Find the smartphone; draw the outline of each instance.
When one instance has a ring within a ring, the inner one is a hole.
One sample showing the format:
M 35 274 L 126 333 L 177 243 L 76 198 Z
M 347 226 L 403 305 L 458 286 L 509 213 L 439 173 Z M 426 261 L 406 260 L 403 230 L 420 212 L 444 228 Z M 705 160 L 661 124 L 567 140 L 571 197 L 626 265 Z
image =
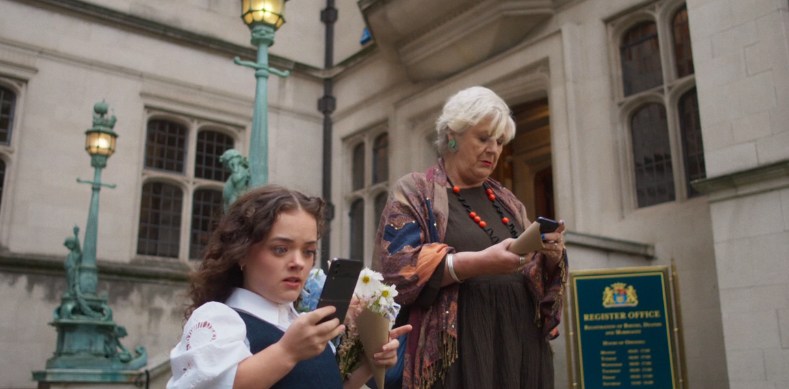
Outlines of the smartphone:
M 540 233 L 549 233 L 553 232 L 558 229 L 560 224 L 557 221 L 543 217 L 538 217 L 536 221 L 540 224 Z
M 360 273 L 363 267 L 362 261 L 349 259 L 337 258 L 333 258 L 330 263 L 327 276 L 316 308 L 332 305 L 337 309 L 334 314 L 324 317 L 319 323 L 324 322 L 336 317 L 343 323 Z

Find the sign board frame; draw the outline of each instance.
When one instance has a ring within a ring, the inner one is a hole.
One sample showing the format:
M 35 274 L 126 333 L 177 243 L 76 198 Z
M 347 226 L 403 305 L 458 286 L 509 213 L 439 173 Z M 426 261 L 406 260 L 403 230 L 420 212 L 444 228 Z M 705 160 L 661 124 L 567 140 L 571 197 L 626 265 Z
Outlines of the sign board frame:
M 572 313 L 572 320 L 565 322 L 565 331 L 569 334 L 567 342 L 568 356 L 572 356 L 572 363 L 568 363 L 571 388 L 590 389 L 614 388 L 673 389 L 683 389 L 687 387 L 686 371 L 684 365 L 684 350 L 678 301 L 678 287 L 673 269 L 665 265 L 644 267 L 614 268 L 577 271 L 571 273 L 569 281 L 569 308 Z

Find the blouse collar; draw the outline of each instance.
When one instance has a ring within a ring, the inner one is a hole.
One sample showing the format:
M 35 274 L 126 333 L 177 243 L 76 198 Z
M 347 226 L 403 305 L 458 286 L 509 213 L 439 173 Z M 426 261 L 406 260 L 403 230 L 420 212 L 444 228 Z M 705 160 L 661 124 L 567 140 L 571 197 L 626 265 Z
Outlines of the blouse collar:
M 295 310 L 292 303 L 282 304 L 275 303 L 251 291 L 241 288 L 235 288 L 231 295 L 227 300 L 225 304 L 235 309 L 245 312 L 272 324 L 284 331 L 288 328 L 293 321 L 299 316 Z

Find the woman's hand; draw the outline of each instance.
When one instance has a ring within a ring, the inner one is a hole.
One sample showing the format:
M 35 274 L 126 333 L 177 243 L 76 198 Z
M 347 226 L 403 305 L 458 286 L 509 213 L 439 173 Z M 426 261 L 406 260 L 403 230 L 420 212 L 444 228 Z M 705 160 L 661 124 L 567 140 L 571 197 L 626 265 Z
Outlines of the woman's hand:
M 565 249 L 565 244 L 564 233 L 566 228 L 563 220 L 559 220 L 560 225 L 558 229 L 551 233 L 545 233 L 542 237 L 544 249 L 539 250 L 550 260 L 550 265 L 555 266 L 562 260 L 562 254 Z
M 412 329 L 412 325 L 405 325 L 392 329 L 389 333 L 389 342 L 383 345 L 380 351 L 375 353 L 373 357 L 374 359 L 373 363 L 377 366 L 387 368 L 394 366 L 397 362 L 397 351 L 400 344 L 398 338 L 403 335 L 409 333 Z
M 381 350 L 374 354 L 374 359 L 373 364 L 378 367 L 382 367 L 387 368 L 393 366 L 397 363 L 397 351 L 400 344 L 397 338 L 412 331 L 412 325 L 404 325 L 390 330 L 389 335 L 390 341 L 382 346 Z M 343 388 L 359 388 L 371 378 L 373 373 L 370 363 L 366 358 L 362 357 L 357 368 L 353 370 L 348 378 L 344 383 Z
M 518 271 L 522 264 L 520 256 L 508 250 L 510 245 L 516 240 L 512 238 L 508 238 L 480 252 L 482 255 L 481 260 L 485 262 L 487 268 L 485 273 L 490 274 L 506 274 Z
M 326 348 L 329 341 L 344 332 L 345 326 L 340 324 L 338 319 L 334 318 L 323 323 L 317 323 L 323 318 L 335 312 L 334 306 L 326 306 L 305 314 L 300 315 L 291 325 L 277 344 L 285 354 L 292 358 L 294 362 L 297 362 L 317 356 Z
M 525 256 L 520 256 L 507 250 L 516 239 L 509 238 L 500 242 L 481 251 L 473 252 L 461 252 L 453 254 L 453 266 L 455 273 L 461 281 L 470 278 L 482 275 L 487 275 L 508 274 L 519 270 L 522 266 L 524 262 L 530 260 Z M 451 285 L 455 282 L 449 271 L 448 264 L 445 268 L 441 286 Z

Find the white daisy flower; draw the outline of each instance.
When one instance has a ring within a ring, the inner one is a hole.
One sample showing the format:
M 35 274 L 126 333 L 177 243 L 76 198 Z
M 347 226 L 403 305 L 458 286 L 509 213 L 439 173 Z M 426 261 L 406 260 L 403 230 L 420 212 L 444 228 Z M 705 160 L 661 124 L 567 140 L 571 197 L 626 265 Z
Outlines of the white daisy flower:
M 370 301 L 380 288 L 381 282 L 383 280 L 383 276 L 379 273 L 366 268 L 360 272 L 358 281 L 355 290 L 357 297 L 363 301 Z
M 386 310 L 386 308 L 391 306 L 396 303 L 394 303 L 394 299 L 398 294 L 397 289 L 393 286 L 382 284 L 379 293 L 378 304 L 381 306 L 382 310 Z

